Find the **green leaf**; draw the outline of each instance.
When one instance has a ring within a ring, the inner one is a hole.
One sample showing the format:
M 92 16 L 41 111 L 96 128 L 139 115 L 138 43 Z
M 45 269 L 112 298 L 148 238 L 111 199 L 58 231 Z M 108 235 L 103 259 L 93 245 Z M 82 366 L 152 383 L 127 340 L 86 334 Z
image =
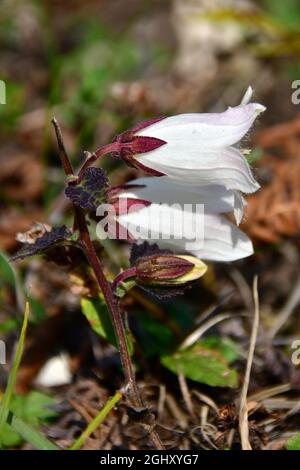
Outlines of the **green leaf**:
M 206 348 L 219 351 L 221 355 L 229 364 L 233 362 L 238 359 L 239 355 L 239 348 L 237 344 L 229 338 L 223 338 L 215 336 L 209 336 L 199 341 L 198 344 L 199 344 Z
M 8 422 L 13 430 L 14 431 L 23 438 L 23 440 L 31 444 L 35 449 L 40 450 L 58 450 L 60 449 L 32 427 L 19 418 L 14 415 L 13 413 L 9 413 Z
M 10 407 L 10 412 L 12 412 L 14 417 L 16 417 L 28 425 L 33 425 L 37 426 L 57 416 L 57 412 L 49 408 L 49 406 L 56 402 L 52 397 L 38 391 L 33 390 L 27 395 L 14 395 L 11 400 Z M 3 447 L 15 447 L 19 445 L 23 442 L 22 436 L 17 432 L 12 429 L 12 427 L 7 422 L 4 426 L 1 438 L 1 443 Z M 34 430 L 34 434 L 38 432 Z M 24 429 L 23 424 L 21 429 Z
M 28 423 L 35 424 L 37 425 L 48 420 L 49 419 L 57 416 L 57 412 L 48 407 L 54 404 L 55 400 L 50 396 L 41 392 L 33 390 L 29 394 L 25 395 L 14 395 L 12 400 L 10 409 L 20 418 L 24 419 Z
M 40 301 L 30 295 L 28 295 L 28 300 L 30 303 L 32 315 L 31 316 L 31 322 L 35 324 L 39 324 L 47 318 L 47 313 L 45 308 Z
M 83 314 L 84 314 L 93 330 L 100 336 L 105 339 L 116 347 L 117 347 L 117 343 L 115 335 L 114 330 L 106 304 L 102 294 L 99 294 L 99 298 L 81 298 L 81 307 Z
M 15 273 L 6 256 L 1 252 L 0 253 L 0 275 L 3 280 L 10 286 L 12 287 L 16 287 L 16 277 Z
M 289 450 L 300 450 L 300 434 L 296 434 L 296 435 L 288 439 L 285 445 L 286 449 Z
M 22 444 L 23 440 L 22 436 L 13 430 L 10 424 L 6 423 L 5 424 L 3 428 L 3 432 L 1 438 L 1 443 L 2 447 L 7 448 L 13 448 L 17 447 Z
M 28 413 L 27 417 L 33 421 L 38 422 L 37 416 L 49 416 L 50 410 L 41 410 L 41 406 L 44 406 L 46 401 L 49 405 L 49 399 L 35 391 L 23 400 L 27 400 L 27 406 L 21 406 L 20 399 L 18 404 L 18 398 L 12 395 L 16 378 L 22 355 L 27 328 L 29 315 L 29 304 L 27 301 L 22 328 L 16 352 L 8 379 L 8 383 L 1 403 L 0 412 L 0 442 L 2 446 L 11 446 L 20 444 L 20 436 L 27 442 L 31 443 L 36 449 L 45 450 L 53 450 L 58 448 L 28 424 L 24 422 L 12 413 L 11 407 L 20 408 L 21 413 Z M 11 426 L 12 431 L 10 430 L 9 426 Z M 17 435 L 13 435 L 14 431 Z
M 0 332 L 3 333 L 7 333 L 14 330 L 18 328 L 19 324 L 17 320 L 13 318 L 9 318 L 0 323 Z
M 300 9 L 299 0 L 285 0 L 284 2 L 280 1 L 270 0 L 264 0 L 265 5 L 275 19 L 288 28 L 297 31 L 299 30 L 300 13 Z
M 168 303 L 165 307 L 171 318 L 177 323 L 181 330 L 183 334 L 189 332 L 193 328 L 197 311 L 194 307 L 180 299 L 176 299 L 175 301 Z
M 237 387 L 238 383 L 236 371 L 228 367 L 228 363 L 221 354 L 220 351 L 205 347 L 200 343 L 195 343 L 192 347 L 187 349 L 178 351 L 172 355 L 166 355 L 161 358 L 161 361 L 164 366 L 176 374 L 182 374 L 189 379 L 212 386 L 227 387 Z
M 10 406 L 11 401 L 13 394 L 13 390 L 16 379 L 17 372 L 19 367 L 22 355 L 24 344 L 29 315 L 29 304 L 27 301 L 26 305 L 23 323 L 19 340 L 12 367 L 9 375 L 8 382 L 3 398 L 0 413 L 0 443 L 3 433 L 3 429 L 8 417 Z
M 81 308 L 83 313 L 87 319 L 90 325 L 95 332 L 104 339 L 115 346 L 118 350 L 118 345 L 113 326 L 107 306 L 102 293 L 99 293 L 99 297 L 95 298 L 81 298 Z M 126 336 L 127 344 L 130 355 L 132 355 L 134 351 L 134 341 L 130 331 L 126 331 Z
M 140 315 L 137 315 L 138 322 L 140 326 L 141 345 L 143 352 L 146 357 L 157 355 L 165 354 L 169 352 L 174 348 L 174 335 L 168 326 L 157 320 L 141 312 Z

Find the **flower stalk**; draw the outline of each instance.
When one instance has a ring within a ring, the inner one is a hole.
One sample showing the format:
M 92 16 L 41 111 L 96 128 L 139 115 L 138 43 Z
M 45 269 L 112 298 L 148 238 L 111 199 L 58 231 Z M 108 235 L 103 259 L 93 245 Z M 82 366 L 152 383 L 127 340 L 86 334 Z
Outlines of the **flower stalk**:
M 87 168 L 88 168 L 100 158 L 105 155 L 109 153 L 114 153 L 119 151 L 120 146 L 119 142 L 113 142 L 111 143 L 106 145 L 100 148 L 91 154 L 88 154 L 88 156 L 86 160 L 83 164 L 79 171 L 78 175 L 79 181 Z

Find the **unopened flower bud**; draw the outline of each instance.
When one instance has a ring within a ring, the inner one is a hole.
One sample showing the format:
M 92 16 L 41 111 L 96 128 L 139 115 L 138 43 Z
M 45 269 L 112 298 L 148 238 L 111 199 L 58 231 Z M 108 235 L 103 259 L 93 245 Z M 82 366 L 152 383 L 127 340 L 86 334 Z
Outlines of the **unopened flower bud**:
M 137 284 L 145 285 L 146 284 L 168 286 L 183 284 L 192 281 L 201 277 L 205 274 L 207 267 L 202 261 L 192 256 L 187 256 L 168 254 L 163 255 L 156 255 L 147 257 L 143 257 L 138 260 L 136 266 L 136 280 Z

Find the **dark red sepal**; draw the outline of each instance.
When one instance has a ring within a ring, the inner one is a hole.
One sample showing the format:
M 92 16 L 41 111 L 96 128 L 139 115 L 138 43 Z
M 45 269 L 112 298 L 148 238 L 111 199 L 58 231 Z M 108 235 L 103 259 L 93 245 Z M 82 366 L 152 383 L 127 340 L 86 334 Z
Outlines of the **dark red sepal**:
M 163 145 L 165 145 L 167 142 L 161 139 L 149 136 L 142 136 L 136 135 L 137 132 L 148 127 L 164 118 L 160 118 L 153 120 L 144 122 L 139 124 L 132 129 L 124 132 L 115 137 L 114 142 L 116 144 L 117 151 L 112 152 L 113 156 L 124 160 L 129 165 L 140 169 L 153 176 L 164 176 L 164 173 L 158 171 L 147 167 L 138 161 L 138 158 L 135 158 L 136 155 L 147 153 L 157 149 Z
M 128 156 L 123 158 L 126 163 L 130 166 L 143 171 L 151 176 L 162 177 L 160 176 L 165 176 L 166 174 L 159 171 L 146 166 L 139 161 L 137 160 L 139 159 L 132 157 L 134 156 Z

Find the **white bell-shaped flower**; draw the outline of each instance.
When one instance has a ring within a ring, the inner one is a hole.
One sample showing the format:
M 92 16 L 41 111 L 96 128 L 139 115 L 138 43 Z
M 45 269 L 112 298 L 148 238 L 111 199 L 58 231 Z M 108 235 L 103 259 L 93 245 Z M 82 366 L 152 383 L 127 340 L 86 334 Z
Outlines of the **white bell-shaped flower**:
M 253 247 L 249 238 L 221 214 L 236 211 L 242 211 L 243 205 L 243 200 L 239 200 L 240 205 L 237 210 L 236 193 L 221 186 L 195 187 L 182 185 L 167 178 L 153 178 L 139 178 L 131 182 L 128 190 L 121 191 L 118 195 L 118 199 L 143 200 L 143 205 L 137 210 L 132 206 L 128 213 L 121 213 L 117 216 L 117 220 L 120 225 L 126 228 L 133 239 L 140 241 L 146 240 L 158 243 L 159 247 L 167 247 L 179 253 L 188 252 L 201 259 L 220 261 L 232 261 L 249 256 L 253 253 Z M 203 212 L 199 213 L 196 208 L 197 204 L 203 207 Z M 150 205 L 144 205 L 145 201 L 149 201 Z M 242 214 L 238 212 L 238 218 Z
M 129 139 L 126 145 L 133 151 L 130 156 L 130 149 L 124 158 L 133 165 L 139 167 L 153 175 L 166 175 L 174 179 L 188 184 L 201 185 L 223 185 L 228 189 L 238 190 L 245 193 L 253 193 L 260 187 L 253 176 L 248 163 L 237 145 L 249 130 L 259 114 L 264 111 L 265 107 L 257 103 L 249 103 L 253 90 L 249 87 L 240 105 L 228 108 L 224 113 L 200 113 L 183 114 L 165 118 L 140 126 L 120 137 L 120 141 Z

